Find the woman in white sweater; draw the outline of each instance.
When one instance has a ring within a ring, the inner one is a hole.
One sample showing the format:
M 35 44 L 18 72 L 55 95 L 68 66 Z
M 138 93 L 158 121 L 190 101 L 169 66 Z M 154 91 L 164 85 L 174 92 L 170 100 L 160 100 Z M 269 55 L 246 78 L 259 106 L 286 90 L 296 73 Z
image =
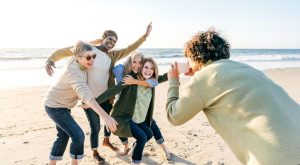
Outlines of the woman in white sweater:
M 64 69 L 63 73 L 56 83 L 52 86 L 50 88 L 47 94 L 46 94 L 44 102 L 46 111 L 50 118 L 55 122 L 57 131 L 57 138 L 53 145 L 49 158 L 50 160 L 50 165 L 56 164 L 56 160 L 61 160 L 66 147 L 68 142 L 69 137 L 71 137 L 72 141 L 70 148 L 70 155 L 72 159 L 72 165 L 78 164 L 77 160 L 83 158 L 84 144 L 84 134 L 82 130 L 76 122 L 71 115 L 70 109 L 76 106 L 78 100 L 80 100 L 91 107 L 103 120 L 107 127 L 113 132 L 117 129 L 116 128 L 117 122 L 104 111 L 95 100 L 87 84 L 87 70 L 92 68 L 95 57 L 96 59 L 96 54 L 92 51 L 93 49 L 91 45 L 81 41 L 79 41 L 74 47 L 73 54 L 74 52 L 74 57 L 68 62 Z
M 200 112 L 204 112 L 211 125 L 216 131 L 227 143 L 235 155 L 242 164 L 253 165 L 293 165 L 300 164 L 300 106 L 293 100 L 288 95 L 283 89 L 267 77 L 260 71 L 253 68 L 245 64 L 229 60 L 230 55 L 229 48 L 229 44 L 222 38 L 212 29 L 205 32 L 198 32 L 186 45 L 184 54 L 188 60 L 191 67 L 195 73 L 188 83 L 183 86 L 179 93 L 179 80 L 177 67 L 173 66 L 169 73 L 169 84 L 167 108 L 168 120 L 174 125 L 180 125 L 188 121 Z

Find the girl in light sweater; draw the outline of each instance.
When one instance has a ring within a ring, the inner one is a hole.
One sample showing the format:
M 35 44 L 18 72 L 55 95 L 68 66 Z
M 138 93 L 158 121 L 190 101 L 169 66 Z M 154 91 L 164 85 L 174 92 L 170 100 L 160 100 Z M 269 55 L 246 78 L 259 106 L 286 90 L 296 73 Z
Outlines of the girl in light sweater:
M 55 165 L 57 160 L 61 160 L 67 145 L 70 136 L 72 140 L 70 148 L 70 155 L 72 159 L 72 165 L 78 164 L 78 159 L 83 159 L 84 143 L 84 134 L 82 130 L 71 115 L 71 111 L 70 109 L 76 106 L 78 100 L 80 100 L 91 107 L 99 116 L 101 116 L 104 122 L 113 133 L 116 129 L 117 122 L 102 109 L 96 101 L 87 84 L 87 70 L 92 68 L 94 60 L 96 56 L 91 45 L 81 41 L 79 41 L 74 47 L 73 51 L 74 55 L 73 58 L 68 61 L 61 76 L 55 84 L 51 86 L 44 99 L 45 108 L 48 115 L 55 123 L 57 131 L 57 138 L 53 145 L 49 158 L 50 158 L 50 165 Z

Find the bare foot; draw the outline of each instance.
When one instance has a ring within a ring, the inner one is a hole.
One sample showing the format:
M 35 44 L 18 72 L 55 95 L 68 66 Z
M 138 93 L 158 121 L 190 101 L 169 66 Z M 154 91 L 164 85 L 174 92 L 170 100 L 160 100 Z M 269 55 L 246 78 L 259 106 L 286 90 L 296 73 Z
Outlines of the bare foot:
M 110 143 L 109 138 L 104 138 L 102 144 L 104 146 L 108 147 L 114 151 L 118 151 L 119 149 L 119 148 L 114 146 Z

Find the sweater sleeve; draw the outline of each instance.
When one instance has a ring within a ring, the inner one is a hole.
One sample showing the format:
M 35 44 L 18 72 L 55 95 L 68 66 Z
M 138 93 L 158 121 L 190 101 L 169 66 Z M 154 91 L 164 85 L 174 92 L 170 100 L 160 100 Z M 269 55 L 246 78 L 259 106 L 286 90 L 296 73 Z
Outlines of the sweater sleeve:
M 108 53 L 114 61 L 117 61 L 122 58 L 125 57 L 135 50 L 146 40 L 144 36 L 140 37 L 137 41 L 123 49 L 118 50 L 110 51 Z
M 84 74 L 80 73 L 81 72 L 73 68 L 69 68 L 68 75 L 68 80 L 71 86 L 74 90 L 79 98 L 85 103 L 88 101 L 89 101 L 94 98 L 87 84 L 86 78 Z
M 124 83 L 120 82 L 118 84 L 110 88 L 103 93 L 99 96 L 96 99 L 96 101 L 100 104 L 102 103 L 121 92 L 121 91 L 128 86 L 124 85 L 122 84 Z
M 191 79 L 188 83 L 184 85 L 179 96 L 179 81 L 176 79 L 170 79 L 169 82 L 169 87 L 168 91 L 166 108 L 167 112 L 167 117 L 170 123 L 174 125 L 179 125 L 183 124 L 192 118 L 199 112 L 203 109 L 203 104 L 201 98 L 200 98 L 198 93 L 199 89 L 199 87 L 194 79 Z
M 60 49 L 59 49 L 53 52 L 50 56 L 51 57 L 48 57 L 47 61 L 51 61 L 55 62 L 63 58 L 68 57 L 73 55 L 73 52 L 70 50 L 74 47 L 72 46 L 68 47 Z

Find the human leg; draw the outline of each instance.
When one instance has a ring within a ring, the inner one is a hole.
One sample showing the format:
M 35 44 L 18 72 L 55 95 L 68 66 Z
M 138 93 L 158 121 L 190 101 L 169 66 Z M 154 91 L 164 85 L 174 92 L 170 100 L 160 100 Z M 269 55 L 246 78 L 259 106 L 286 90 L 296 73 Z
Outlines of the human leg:
M 158 144 L 159 144 L 164 154 L 165 159 L 169 161 L 172 161 L 171 155 L 166 146 L 164 143 L 164 139 L 158 126 L 157 125 L 155 120 L 152 120 L 151 125 L 151 129 L 153 133 L 153 135 L 157 143 Z
M 132 135 L 136 140 L 135 144 L 134 142 L 134 146 L 132 149 L 132 162 L 137 164 L 141 162 L 143 150 L 146 143 L 150 138 L 151 140 L 152 134 L 152 132 L 149 126 L 147 129 L 147 125 L 142 123 L 143 124 L 137 124 L 130 120 L 129 123 L 132 134 Z
M 70 110 L 66 108 L 53 108 L 45 106 L 46 111 L 50 118 L 55 122 L 58 133 L 57 135 L 58 137 L 54 143 L 51 152 L 50 157 L 49 155 L 50 160 L 61 160 L 67 144 L 68 142 L 69 137 L 71 137 L 72 141 L 70 148 L 70 155 L 72 159 L 75 159 L 75 161 L 82 158 L 83 157 L 84 147 L 84 134 L 80 127 L 79 126 L 75 121 L 71 115 Z
M 119 137 L 119 138 L 121 142 L 124 146 L 124 147 L 123 151 L 119 154 L 122 156 L 123 156 L 127 155 L 130 150 L 128 142 L 128 138 L 123 137 Z
M 112 145 L 109 139 L 111 134 L 111 133 L 106 127 L 105 125 L 104 127 L 104 138 L 102 144 L 103 146 L 107 146 L 108 147 L 114 151 L 120 150 L 118 148 Z M 107 101 L 100 104 L 100 105 L 104 110 L 107 114 L 110 114 L 110 112 L 112 108 L 112 104 L 109 103 L 109 101 Z
M 99 140 L 100 124 L 100 118 L 99 116 L 93 109 L 89 108 L 84 110 L 89 122 L 91 131 L 90 138 L 91 148 L 93 153 L 93 157 L 97 162 L 98 163 L 104 163 L 105 161 L 105 160 L 99 153 L 97 149 L 99 145 Z

